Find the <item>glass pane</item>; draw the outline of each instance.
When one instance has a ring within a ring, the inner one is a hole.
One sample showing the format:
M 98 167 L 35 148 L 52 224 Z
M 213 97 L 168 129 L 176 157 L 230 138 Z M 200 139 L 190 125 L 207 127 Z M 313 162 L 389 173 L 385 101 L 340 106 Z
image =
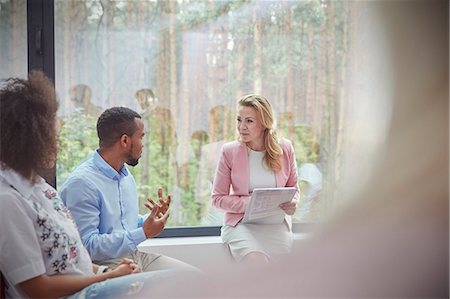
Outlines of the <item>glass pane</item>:
M 352 51 L 351 46 L 364 23 L 359 18 L 362 4 L 346 1 L 157 1 L 103 1 L 55 0 L 56 87 L 61 102 L 59 114 L 64 121 L 57 173 L 58 184 L 62 183 L 78 163 L 97 147 L 95 125 L 97 117 L 106 108 L 122 104 L 142 113 L 147 131 L 144 151 L 138 166 L 131 169 L 138 186 L 141 203 L 148 196 L 155 197 L 159 185 L 174 197 L 169 225 L 173 226 L 222 225 L 222 214 L 210 208 L 210 193 L 220 149 L 224 143 L 235 139 L 235 102 L 243 94 L 256 93 L 267 96 L 275 109 L 280 134 L 294 142 L 302 197 L 294 221 L 317 221 L 338 203 L 333 200 L 343 178 L 348 177 L 342 165 L 347 153 L 370 153 L 380 145 L 386 117 L 378 113 L 381 103 L 365 98 L 351 97 L 349 87 L 358 85 L 346 68 L 350 60 L 354 64 L 365 57 Z M 361 112 L 361 104 L 375 116 L 365 123 L 372 136 L 357 140 L 352 126 L 359 120 L 354 116 Z M 346 152 L 347 145 L 357 141 L 366 146 Z M 147 209 L 141 204 L 141 213 Z
M 27 25 L 26 0 L 0 0 L 0 78 L 17 77 L 25 77 L 28 71 L 27 56 Z

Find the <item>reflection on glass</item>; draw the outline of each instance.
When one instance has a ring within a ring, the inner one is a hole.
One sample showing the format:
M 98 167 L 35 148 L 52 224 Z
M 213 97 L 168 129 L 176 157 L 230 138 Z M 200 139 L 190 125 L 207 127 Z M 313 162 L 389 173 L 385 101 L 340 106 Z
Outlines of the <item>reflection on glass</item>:
M 56 87 L 60 100 L 60 116 L 63 120 L 58 171 L 58 184 L 62 183 L 77 163 L 97 147 L 95 125 L 98 114 L 107 107 L 122 105 L 141 112 L 146 125 L 147 132 L 142 160 L 131 170 L 136 179 L 142 203 L 147 196 L 155 197 L 157 187 L 162 186 L 164 191 L 173 195 L 173 205 L 169 224 L 179 226 L 213 224 L 220 224 L 222 220 L 213 218 L 209 198 L 214 171 L 221 144 L 235 138 L 235 101 L 246 93 L 263 94 L 272 101 L 279 125 L 279 132 L 293 142 L 296 151 L 300 182 L 304 188 L 296 221 L 318 220 L 327 209 L 334 206 L 334 193 L 340 184 L 342 170 L 340 166 L 345 144 L 355 140 L 350 138 L 351 116 L 359 102 L 350 100 L 345 66 L 359 55 L 352 52 L 351 43 L 357 34 L 355 26 L 359 13 L 355 2 L 318 0 L 308 1 L 111 1 L 71 1 L 55 0 Z M 372 131 L 372 147 L 379 145 L 379 132 Z M 379 117 L 372 117 L 369 126 L 380 121 Z M 371 111 L 376 111 L 377 106 L 373 104 Z M 224 110 L 232 111 L 229 116 Z
M 25 77 L 28 71 L 27 60 L 27 9 L 26 0 L 1 0 L 0 5 L 0 79 L 11 77 Z

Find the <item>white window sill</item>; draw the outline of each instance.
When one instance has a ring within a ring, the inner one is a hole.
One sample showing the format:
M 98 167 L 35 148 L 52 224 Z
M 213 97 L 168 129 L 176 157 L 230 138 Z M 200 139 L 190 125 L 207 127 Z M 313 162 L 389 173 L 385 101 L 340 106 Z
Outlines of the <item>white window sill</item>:
M 149 252 L 162 254 L 191 264 L 201 269 L 203 269 L 212 263 L 233 262 L 227 245 L 223 243 L 220 236 L 206 236 L 204 237 L 183 237 L 147 239 L 138 245 L 138 250 L 144 252 Z M 296 243 L 309 237 L 311 233 L 294 233 L 294 247 Z

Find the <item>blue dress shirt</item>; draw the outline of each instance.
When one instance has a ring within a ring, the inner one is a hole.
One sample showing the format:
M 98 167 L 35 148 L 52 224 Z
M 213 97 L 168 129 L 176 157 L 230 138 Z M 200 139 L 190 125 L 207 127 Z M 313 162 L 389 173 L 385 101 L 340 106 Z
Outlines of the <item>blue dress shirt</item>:
M 142 216 L 138 214 L 138 195 L 134 178 L 124 165 L 118 172 L 105 162 L 96 150 L 88 159 L 78 166 L 63 185 L 60 191 L 61 198 L 72 214 L 78 227 L 83 243 L 94 261 L 102 261 L 124 257 L 136 251 L 136 246 L 147 238 L 141 226 L 148 215 Z

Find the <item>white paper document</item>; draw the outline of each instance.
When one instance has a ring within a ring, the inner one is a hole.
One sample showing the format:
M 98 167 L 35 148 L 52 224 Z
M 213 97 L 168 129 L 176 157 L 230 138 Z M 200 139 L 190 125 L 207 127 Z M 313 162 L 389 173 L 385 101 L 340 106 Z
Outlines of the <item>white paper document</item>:
M 242 223 L 259 223 L 268 224 L 281 223 L 284 219 L 285 213 L 279 206 L 281 203 L 290 202 L 298 190 L 294 187 L 286 187 L 284 188 L 255 188 L 252 193 L 251 198 L 245 212 Z

